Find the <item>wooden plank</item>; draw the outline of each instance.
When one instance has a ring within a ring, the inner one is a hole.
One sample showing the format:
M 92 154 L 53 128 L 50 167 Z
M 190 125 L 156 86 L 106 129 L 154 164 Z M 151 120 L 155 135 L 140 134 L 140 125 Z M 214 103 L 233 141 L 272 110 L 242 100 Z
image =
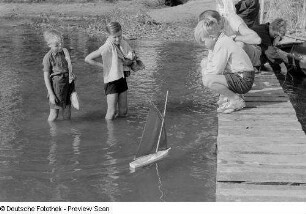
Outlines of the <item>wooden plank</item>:
M 276 126 L 280 126 L 278 125 L 282 124 L 281 127 L 290 129 L 297 130 L 295 129 L 301 130 L 301 126 L 297 124 L 299 122 L 295 119 L 291 119 L 283 124 L 281 123 L 284 123 L 284 118 L 283 120 L 279 119 L 276 121 L 263 118 L 256 120 L 256 118 L 254 117 L 248 121 L 244 120 L 233 120 L 227 119 L 229 120 L 223 119 L 222 124 L 219 125 L 219 127 L 233 126 L 233 123 L 235 123 L 235 127 L 239 128 L 243 128 L 247 127 L 250 128 L 254 128 L 263 126 L 263 122 L 265 125 L 264 127 L 270 128 L 274 128 Z
M 295 168 L 291 167 L 290 169 L 279 166 L 278 167 L 283 169 L 276 169 L 272 167 L 268 166 L 262 166 L 250 165 L 250 164 L 243 166 L 236 164 L 236 166 L 232 166 L 235 164 L 225 165 L 220 164 L 218 167 L 219 172 L 217 177 L 217 181 L 222 181 L 222 182 L 226 181 L 253 182 L 261 183 L 268 182 L 287 182 L 300 183 L 304 183 L 306 179 L 306 165 L 301 168 Z
M 249 96 L 245 97 L 245 101 L 248 102 L 273 102 L 271 103 L 276 102 L 287 102 L 288 100 L 288 98 L 284 96 L 256 96 L 248 97 Z
M 289 108 L 293 110 L 292 107 L 293 106 L 289 103 L 291 105 L 288 105 L 288 102 L 290 101 L 282 102 L 279 101 L 275 102 L 246 102 L 246 108 L 241 110 L 243 111 L 250 110 L 247 108 L 274 108 L 272 109 L 277 108 Z M 241 112 L 242 111 L 238 111 L 237 113 Z
M 219 202 L 233 201 L 256 202 L 304 202 L 306 201 L 306 186 L 301 186 L 279 185 L 263 185 L 241 184 L 232 184 L 217 182 L 217 187 L 216 185 L 217 193 L 216 200 Z
M 302 154 L 306 155 L 306 145 L 304 146 L 301 140 L 300 144 L 295 143 L 293 144 L 289 142 L 288 140 L 286 144 L 281 144 L 275 145 L 275 143 L 272 143 L 268 141 L 263 141 L 255 139 L 251 142 L 253 143 L 248 143 L 244 142 L 231 144 L 232 143 L 226 144 L 226 143 L 218 145 L 218 152 L 234 152 L 245 153 L 249 153 L 278 154 L 276 153 L 283 154 Z
M 263 144 L 273 146 L 275 147 L 279 145 L 296 145 L 300 147 L 304 147 L 305 145 L 305 136 L 298 136 L 300 137 L 295 136 L 294 138 L 291 136 L 285 136 L 281 138 L 269 137 L 264 135 L 260 135 L 252 137 L 246 136 L 239 136 L 239 138 L 238 139 L 236 135 L 223 135 L 223 136 L 219 134 L 217 138 L 217 142 L 222 142 L 222 144 L 220 143 L 218 144 L 218 148 L 223 146 L 226 145 L 244 145 L 249 146 L 262 143 Z
M 298 121 L 298 120 L 296 116 L 296 112 L 290 108 L 264 108 L 263 106 L 260 108 L 246 108 L 236 112 L 234 117 L 234 114 L 224 114 L 219 116 L 223 121 L 223 118 L 235 118 L 236 115 L 236 117 L 240 119 L 245 118 L 247 121 L 247 119 L 251 119 L 256 117 L 260 119 L 263 119 L 267 117 L 271 118 L 280 119 L 284 122 L 289 119 L 289 120 L 293 120 Z
M 287 100 L 289 99 L 288 96 L 284 95 L 283 92 L 279 91 L 280 92 L 269 91 L 265 91 L 267 92 L 256 93 L 258 92 L 254 93 L 256 92 L 252 93 L 249 93 L 243 96 L 246 98 L 252 99 L 250 98 L 255 97 L 259 97 L 263 96 L 268 98 L 273 97 L 284 97 L 288 98 Z
M 293 129 L 289 130 L 288 131 L 286 127 L 274 127 L 273 130 L 267 130 L 264 126 L 260 127 L 255 127 L 251 129 L 250 128 L 238 129 L 236 128 L 238 127 L 232 127 L 226 126 L 228 127 L 221 129 L 221 127 L 218 131 L 218 135 L 222 137 L 230 136 L 231 135 L 235 135 L 238 137 L 243 135 L 246 136 L 250 137 L 254 137 L 262 135 L 268 137 L 272 139 L 277 137 L 280 138 L 288 136 L 288 132 L 293 137 L 291 138 L 298 137 L 302 137 L 306 134 L 300 129 Z M 304 143 L 306 139 L 305 139 Z
M 285 155 L 281 154 L 273 155 L 275 154 L 242 154 L 237 153 L 221 152 L 223 153 L 218 153 L 218 163 L 229 163 L 229 162 L 233 163 L 250 164 L 254 164 L 258 165 L 262 164 L 281 165 L 285 166 L 287 165 L 306 166 L 306 155 L 304 154 Z M 306 179 L 305 182 L 306 184 Z
M 216 192 L 217 201 L 306 201 L 306 138 L 305 134 L 287 95 L 283 93 L 282 89 L 275 75 L 268 74 L 256 76 L 253 88 L 245 97 L 247 107 L 240 111 L 229 114 L 218 114 L 218 130 L 217 145 L 218 149 L 217 158 L 217 185 Z M 296 186 L 288 185 L 282 184 L 293 184 Z
M 251 126 L 263 126 L 263 123 L 268 126 L 273 125 L 280 125 L 284 127 L 297 126 L 298 126 L 298 120 L 295 118 L 291 118 L 288 120 L 286 120 L 282 117 L 270 118 L 274 116 L 272 115 L 266 115 L 266 117 L 262 116 L 263 117 L 256 117 L 256 116 L 254 113 L 252 116 L 251 114 L 248 120 L 246 120 L 240 117 L 238 118 L 228 117 L 224 117 L 220 118 L 219 123 L 220 121 L 220 127 L 222 127 L 224 125 L 231 124 L 235 123 L 237 127 L 242 126 L 246 126 L 244 125 Z

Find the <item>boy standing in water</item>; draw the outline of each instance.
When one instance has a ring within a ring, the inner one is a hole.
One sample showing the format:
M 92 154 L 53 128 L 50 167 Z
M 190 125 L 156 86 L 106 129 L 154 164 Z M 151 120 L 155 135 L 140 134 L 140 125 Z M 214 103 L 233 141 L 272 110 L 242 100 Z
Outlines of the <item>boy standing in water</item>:
M 247 93 L 252 87 L 254 80 L 255 73 L 250 59 L 243 49 L 230 38 L 223 33 L 223 27 L 218 24 L 218 20 L 212 17 L 207 17 L 200 20 L 194 31 L 196 41 L 200 44 L 204 45 L 205 48 L 209 50 L 208 59 L 207 64 L 202 67 L 202 76 L 204 85 L 217 93 L 223 95 L 226 99 L 225 103 L 221 103 L 217 111 L 221 113 L 231 113 L 239 110 L 245 107 L 245 101 L 238 95 Z
M 44 38 L 47 44 L 50 49 L 48 53 L 44 56 L 43 61 L 44 80 L 48 92 L 48 96 L 50 108 L 50 113 L 47 121 L 53 121 L 57 119 L 60 110 L 62 110 L 63 116 L 65 118 L 70 119 L 71 115 L 70 90 L 69 78 L 72 78 L 72 70 L 71 62 L 68 50 L 63 47 L 63 40 L 61 35 L 58 31 L 54 30 L 51 30 L 44 32 Z
M 127 96 L 127 92 L 128 88 L 125 74 L 130 72 L 130 68 L 128 66 L 132 64 L 132 60 L 133 60 L 135 56 L 131 48 L 127 42 L 122 38 L 122 30 L 121 25 L 117 22 L 111 22 L 106 26 L 106 30 L 108 34 L 108 37 L 105 43 L 97 50 L 91 53 L 85 58 L 85 62 L 99 67 L 103 68 L 104 84 L 104 88 L 107 99 L 107 111 L 105 119 L 114 119 L 116 115 L 121 116 L 126 116 L 128 111 Z M 102 63 L 95 60 L 102 57 Z M 116 111 L 118 106 L 118 112 Z

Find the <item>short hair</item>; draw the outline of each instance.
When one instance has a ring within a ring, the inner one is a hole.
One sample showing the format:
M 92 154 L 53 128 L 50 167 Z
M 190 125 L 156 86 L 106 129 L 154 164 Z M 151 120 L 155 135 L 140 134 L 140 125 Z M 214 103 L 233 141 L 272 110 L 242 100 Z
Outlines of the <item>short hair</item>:
M 209 18 L 205 18 L 198 23 L 194 31 L 195 40 L 200 44 L 203 42 L 203 38 L 210 36 L 216 36 L 221 30 L 218 24 L 216 19 Z
M 286 30 L 287 23 L 284 19 L 280 18 L 276 18 L 276 19 L 272 21 L 270 25 L 271 25 L 272 30 L 277 31 L 277 32 L 280 31 L 280 30 L 283 26 Z
M 55 41 L 60 41 L 62 40 L 62 36 L 60 32 L 56 30 L 52 29 L 53 30 L 49 30 L 45 31 L 43 35 L 46 42 L 49 43 Z
M 215 10 L 206 10 L 200 14 L 198 18 L 198 22 L 199 22 L 204 19 L 207 18 L 213 18 L 217 20 L 217 22 L 220 22 L 221 20 L 221 16 L 219 12 Z
M 108 34 L 114 34 L 119 32 L 123 29 L 122 28 L 119 22 L 111 22 L 106 25 L 106 30 Z

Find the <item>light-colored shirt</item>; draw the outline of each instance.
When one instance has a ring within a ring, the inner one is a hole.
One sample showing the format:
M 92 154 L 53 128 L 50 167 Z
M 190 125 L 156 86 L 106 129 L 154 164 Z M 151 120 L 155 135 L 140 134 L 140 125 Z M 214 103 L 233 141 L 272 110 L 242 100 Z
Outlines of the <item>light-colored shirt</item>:
M 233 73 L 237 73 L 247 71 L 253 71 L 253 67 L 251 61 L 245 51 L 230 38 L 223 33 L 221 33 L 216 42 L 213 50 L 209 51 L 207 59 L 207 63 L 205 63 L 206 59 L 203 59 L 201 63 L 202 69 L 202 74 L 216 74 Z
M 224 20 L 225 18 L 224 25 L 224 31 L 227 36 L 238 35 L 239 35 L 239 26 L 244 23 L 243 19 L 236 14 L 232 13 L 224 15 Z
M 51 50 L 44 56 L 43 61 L 43 71 L 46 72 L 50 72 L 48 73 L 52 76 L 58 74 L 69 72 L 67 59 L 66 59 L 64 51 L 64 48 L 62 51 L 55 53 Z
M 124 72 L 123 63 L 122 59 L 118 56 L 121 53 L 118 53 L 114 44 L 108 39 L 99 49 L 99 51 L 102 57 L 104 83 L 108 83 L 119 79 L 124 77 Z M 126 55 L 132 50 L 128 43 L 124 40 L 122 39 L 120 43 L 120 48 L 122 51 L 124 55 Z

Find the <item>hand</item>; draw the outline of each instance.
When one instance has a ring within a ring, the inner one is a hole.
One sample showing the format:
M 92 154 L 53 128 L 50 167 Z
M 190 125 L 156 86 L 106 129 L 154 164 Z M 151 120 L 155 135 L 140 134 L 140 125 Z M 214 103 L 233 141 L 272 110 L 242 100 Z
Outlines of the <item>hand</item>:
M 231 39 L 236 42 L 236 38 L 237 36 L 238 35 L 234 34 L 230 36 Z
M 278 35 L 279 36 L 275 37 L 273 44 L 274 45 L 275 45 L 279 44 L 282 39 L 282 37 Z
M 69 73 L 69 83 L 70 83 L 76 80 L 76 77 L 74 73 Z
M 287 72 L 287 68 L 285 64 L 283 63 L 280 64 L 281 69 L 281 73 L 284 75 L 286 75 L 288 71 Z
M 135 51 L 130 51 L 126 56 L 127 59 L 134 60 L 136 57 Z
M 279 58 L 280 58 L 278 52 L 277 53 L 277 48 L 273 46 L 269 46 L 267 50 L 265 51 L 265 55 L 267 56 L 270 61 L 274 61 L 274 59 Z
M 133 60 L 127 59 L 125 58 L 123 61 L 123 65 L 126 66 L 130 66 L 133 62 Z
M 52 94 L 53 95 L 49 95 L 49 100 L 51 104 L 56 104 L 56 97 Z
M 306 69 L 306 57 L 304 56 L 302 56 L 300 62 L 299 61 L 300 68 L 305 69 Z

